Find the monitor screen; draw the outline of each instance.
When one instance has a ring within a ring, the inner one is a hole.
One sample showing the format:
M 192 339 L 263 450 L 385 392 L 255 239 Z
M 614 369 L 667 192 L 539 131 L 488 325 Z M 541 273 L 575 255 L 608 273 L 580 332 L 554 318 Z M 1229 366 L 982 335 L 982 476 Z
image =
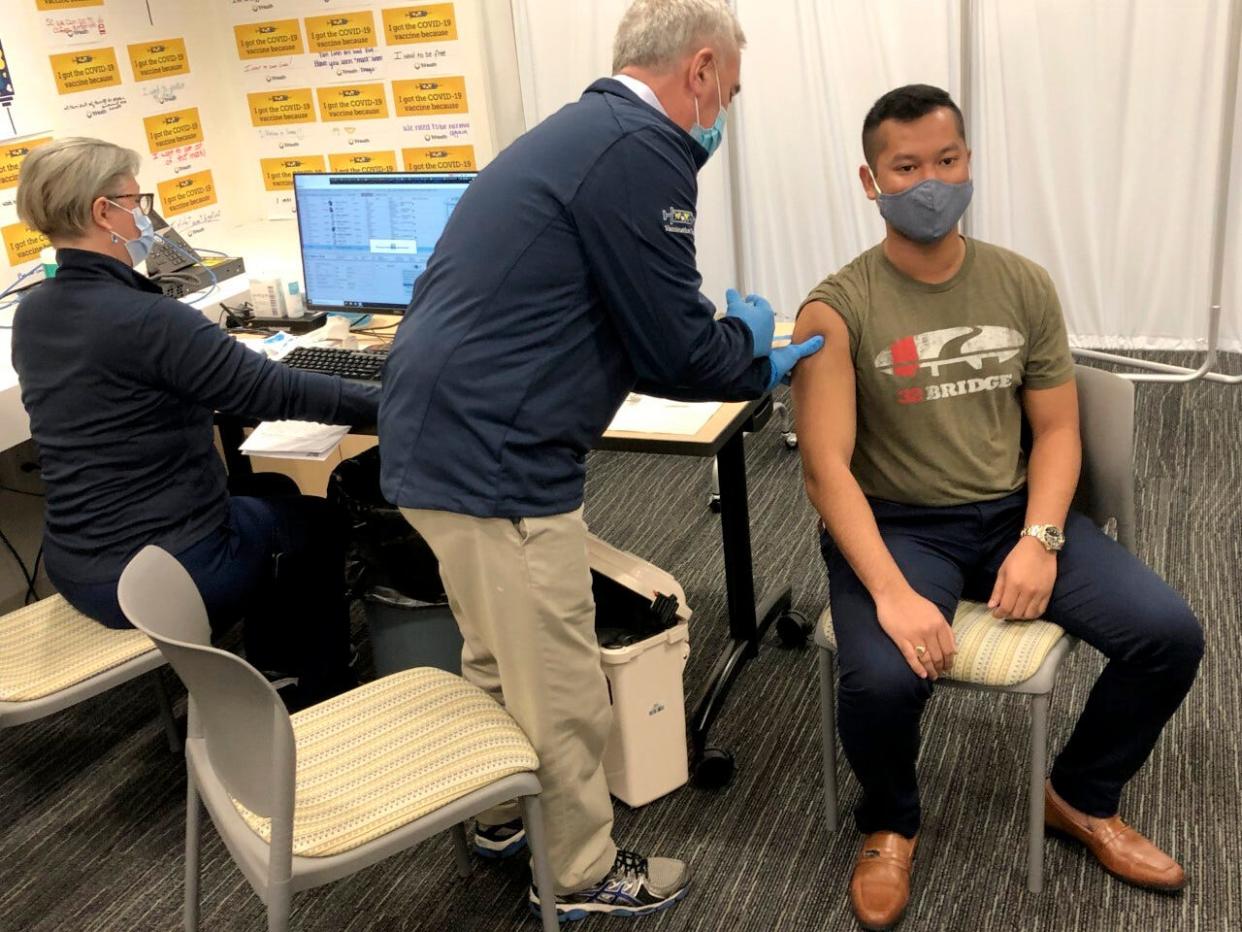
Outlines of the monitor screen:
M 424 270 L 449 217 L 474 174 L 422 174 L 298 173 L 293 177 L 307 308 L 321 310 L 366 310 L 390 313 L 403 313 L 411 299 L 415 281 Z

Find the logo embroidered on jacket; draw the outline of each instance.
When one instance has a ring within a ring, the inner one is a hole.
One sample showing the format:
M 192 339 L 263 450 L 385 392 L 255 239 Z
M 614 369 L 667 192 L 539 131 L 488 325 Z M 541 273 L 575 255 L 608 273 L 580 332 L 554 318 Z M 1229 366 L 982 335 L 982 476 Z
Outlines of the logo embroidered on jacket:
M 669 208 L 662 210 L 663 227 L 666 232 L 687 235 L 694 235 L 695 213 L 691 210 L 675 208 Z

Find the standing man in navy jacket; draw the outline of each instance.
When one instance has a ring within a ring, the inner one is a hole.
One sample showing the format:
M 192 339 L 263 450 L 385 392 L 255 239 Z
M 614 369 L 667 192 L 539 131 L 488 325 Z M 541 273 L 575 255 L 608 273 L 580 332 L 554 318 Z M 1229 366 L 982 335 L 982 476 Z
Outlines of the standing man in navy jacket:
M 601 760 L 612 717 L 596 639 L 582 509 L 586 455 L 631 389 L 687 399 L 752 399 L 770 389 L 823 340 L 772 350 L 773 314 L 766 300 L 729 293 L 727 315 L 719 321 L 700 289 L 695 254 L 696 174 L 720 142 L 727 108 L 738 91 L 743 32 L 724 0 L 637 0 L 626 13 L 615 40 L 613 78 L 596 81 L 583 96 L 514 142 L 467 188 L 418 284 L 386 365 L 380 416 L 383 491 L 435 550 L 452 607 L 465 639 L 463 674 L 503 702 L 539 752 L 550 856 L 561 917 L 579 919 L 590 913 L 640 915 L 672 905 L 685 894 L 690 874 L 683 862 L 618 850 L 611 837 L 612 809 Z M 513 806 L 482 815 L 474 846 L 495 858 L 520 852 L 526 836 Z

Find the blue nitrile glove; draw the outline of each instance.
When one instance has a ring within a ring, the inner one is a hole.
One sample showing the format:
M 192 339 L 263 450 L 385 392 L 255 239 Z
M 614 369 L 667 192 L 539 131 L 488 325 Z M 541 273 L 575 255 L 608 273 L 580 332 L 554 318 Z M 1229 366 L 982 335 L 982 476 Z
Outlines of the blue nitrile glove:
M 825 339 L 821 336 L 817 335 L 800 344 L 792 344 L 772 350 L 770 357 L 771 373 L 767 387 L 769 391 L 782 381 L 788 384 L 791 372 L 800 360 L 817 352 L 823 347 Z
M 743 299 L 735 289 L 728 289 L 726 293 L 726 316 L 740 319 L 752 333 L 753 343 L 753 358 L 768 356 L 771 352 L 775 324 L 773 311 L 769 303 L 762 297 L 752 294 Z

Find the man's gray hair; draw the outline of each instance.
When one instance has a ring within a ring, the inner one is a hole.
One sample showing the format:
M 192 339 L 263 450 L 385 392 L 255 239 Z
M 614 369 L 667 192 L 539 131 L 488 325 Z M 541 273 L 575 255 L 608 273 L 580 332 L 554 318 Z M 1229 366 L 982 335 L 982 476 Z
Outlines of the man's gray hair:
M 67 137 L 36 148 L 26 156 L 20 171 L 16 205 L 19 217 L 28 226 L 54 240 L 77 239 L 89 230 L 93 202 L 102 195 L 117 195 L 117 186 L 128 176 L 136 176 L 140 163 L 139 155 L 132 150 L 98 139 L 83 137 Z
M 745 46 L 745 37 L 737 18 L 726 0 L 635 0 L 623 17 L 614 39 L 613 74 L 631 66 L 661 71 L 670 67 L 684 56 L 705 46 L 713 46 L 721 54 L 736 53 Z

